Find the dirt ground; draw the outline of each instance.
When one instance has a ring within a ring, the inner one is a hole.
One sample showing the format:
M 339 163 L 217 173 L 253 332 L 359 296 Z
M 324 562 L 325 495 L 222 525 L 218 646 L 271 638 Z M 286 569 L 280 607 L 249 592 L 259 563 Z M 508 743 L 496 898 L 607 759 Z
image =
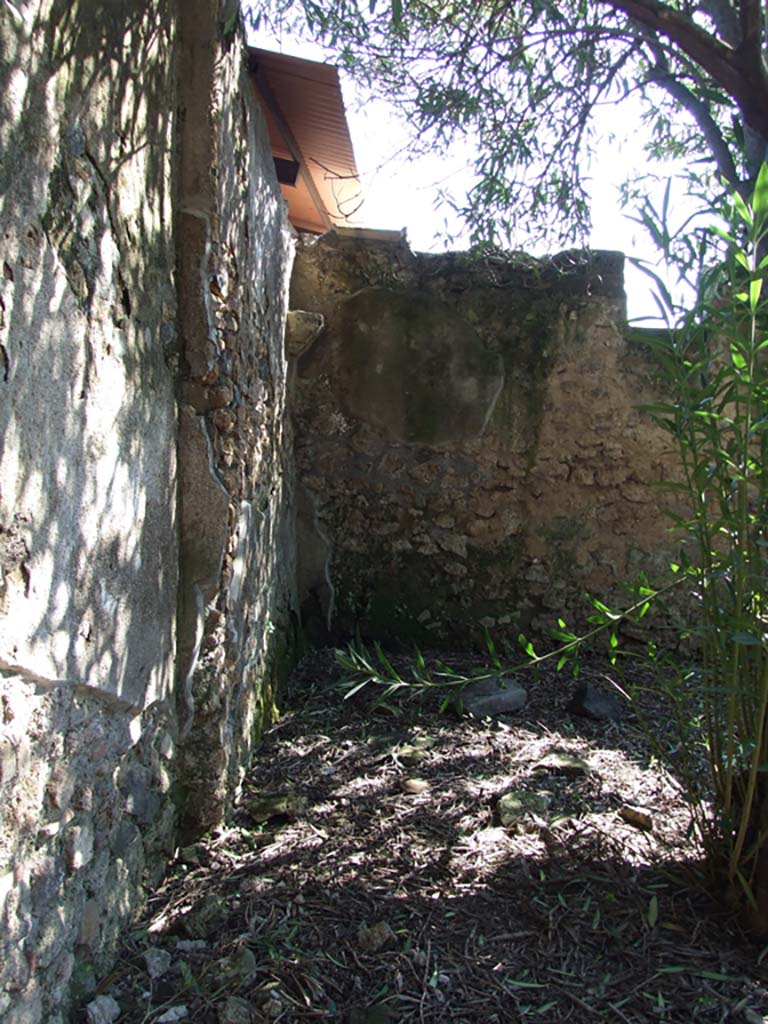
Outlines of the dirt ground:
M 567 712 L 574 681 L 550 671 L 528 680 L 529 702 L 515 717 L 481 722 L 436 710 L 436 701 L 404 701 L 374 712 L 368 688 L 346 702 L 335 687 L 332 652 L 320 652 L 298 666 L 282 720 L 269 732 L 245 782 L 242 800 L 231 826 L 184 850 L 125 944 L 120 963 L 92 997 L 110 996 L 121 1006 L 120 1024 L 169 1024 L 174 1020 L 224 1024 L 334 1020 L 357 1024 L 428 1022 L 731 1022 L 768 1022 L 768 950 L 745 939 L 703 888 L 680 785 L 654 759 L 628 708 L 618 721 L 592 721 Z M 604 669 L 592 666 L 585 674 L 604 687 Z

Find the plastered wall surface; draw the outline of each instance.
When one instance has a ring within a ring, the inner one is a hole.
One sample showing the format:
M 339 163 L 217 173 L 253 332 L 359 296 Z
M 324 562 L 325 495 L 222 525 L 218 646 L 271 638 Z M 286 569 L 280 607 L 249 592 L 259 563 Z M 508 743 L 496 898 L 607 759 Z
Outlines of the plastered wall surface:
M 0 14 L 0 426 L 0 817 L 0 1021 L 22 1024 L 60 1021 L 77 963 L 101 965 L 146 877 L 157 877 L 172 847 L 174 809 L 169 798 L 177 575 L 175 491 L 176 468 L 174 379 L 168 365 L 176 335 L 171 157 L 174 126 L 173 16 L 169 3 L 79 4 L 36 0 L 4 5 Z
M 244 763 L 274 706 L 274 688 L 288 643 L 293 557 L 289 428 L 284 425 L 285 362 L 282 343 L 291 247 L 263 123 L 245 71 L 238 36 L 222 40 L 219 2 L 14 0 L 0 6 L 0 834 L 0 1021 L 4 1024 L 54 1024 L 65 1019 L 70 1002 L 88 998 L 149 886 L 157 882 L 179 842 L 221 819 L 234 798 Z
M 298 252 L 292 286 L 292 308 L 321 315 L 325 328 L 297 360 L 294 411 L 299 477 L 299 581 L 305 623 L 316 635 L 362 633 L 391 641 L 447 644 L 481 638 L 484 630 L 514 639 L 520 630 L 553 625 L 560 614 L 575 622 L 584 614 L 584 593 L 624 601 L 622 584 L 644 572 L 653 577 L 665 569 L 672 549 L 655 482 L 670 474 L 666 438 L 637 407 L 659 397 L 651 361 L 624 337 L 623 257 L 616 253 L 566 254 L 539 263 L 523 258 L 471 259 L 460 254 L 414 256 L 406 246 L 330 235 L 318 240 L 306 238 Z

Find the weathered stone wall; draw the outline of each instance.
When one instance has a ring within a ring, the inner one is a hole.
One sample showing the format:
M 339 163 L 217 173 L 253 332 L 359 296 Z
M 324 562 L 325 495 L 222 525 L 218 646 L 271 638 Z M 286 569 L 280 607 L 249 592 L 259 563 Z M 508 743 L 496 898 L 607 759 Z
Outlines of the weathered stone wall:
M 246 78 L 238 39 L 220 40 L 219 0 L 110 0 L 9 0 L 0 7 L 0 769 L 0 1021 L 4 1024 L 55 1024 L 110 964 L 114 946 L 149 885 L 158 880 L 179 839 L 223 816 L 261 723 L 268 718 L 285 641 L 292 586 L 290 439 L 282 420 L 285 383 L 282 331 L 290 257 L 285 222 L 262 121 Z
M 219 23 L 208 0 L 188 0 L 181 7 L 183 116 L 179 218 L 179 280 L 183 353 L 180 425 L 182 592 L 179 638 L 179 670 L 183 685 L 183 738 L 181 749 L 185 795 L 182 817 L 185 831 L 197 832 L 220 820 L 237 787 L 257 734 L 273 715 L 277 681 L 286 664 L 292 638 L 295 579 L 291 426 L 285 413 L 286 373 L 283 338 L 293 246 L 270 154 L 267 131 L 238 40 L 233 39 L 221 52 L 215 41 Z
M 310 631 L 352 632 L 421 643 L 461 642 L 490 628 L 494 635 L 516 635 L 519 629 L 553 624 L 559 612 L 571 620 L 584 608 L 584 592 L 621 600 L 622 582 L 665 569 L 670 546 L 654 483 L 667 474 L 666 438 L 636 407 L 656 394 L 653 369 L 640 349 L 624 339 L 623 259 L 619 254 L 563 255 L 548 262 L 414 255 L 404 246 L 329 236 L 304 242 L 297 255 L 292 286 L 292 308 L 322 314 L 326 328 L 297 361 L 294 407 L 300 480 L 299 532 L 300 588 L 304 619 Z
M 175 338 L 174 250 L 172 229 L 173 17 L 169 2 L 95 4 L 68 0 L 26 0 L 0 9 L 0 433 L 2 444 L 0 515 L 0 1021 L 16 1024 L 58 1021 L 77 960 L 103 966 L 101 951 L 111 946 L 146 877 L 156 877 L 172 848 L 174 810 L 169 796 L 176 609 L 175 418 L 174 380 L 167 363 Z

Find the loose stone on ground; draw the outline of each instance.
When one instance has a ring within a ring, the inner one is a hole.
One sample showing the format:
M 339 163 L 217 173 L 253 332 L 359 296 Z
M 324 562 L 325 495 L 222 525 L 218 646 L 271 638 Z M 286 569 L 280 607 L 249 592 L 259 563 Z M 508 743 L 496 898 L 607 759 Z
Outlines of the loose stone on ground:
M 473 717 L 481 720 L 485 718 L 518 713 L 525 705 L 528 698 L 527 691 L 514 681 L 500 676 L 471 683 L 461 692 L 460 701 L 462 710 Z
M 626 707 L 616 696 L 597 687 L 589 682 L 583 682 L 578 687 L 567 708 L 571 713 L 598 721 L 619 721 L 625 713 Z

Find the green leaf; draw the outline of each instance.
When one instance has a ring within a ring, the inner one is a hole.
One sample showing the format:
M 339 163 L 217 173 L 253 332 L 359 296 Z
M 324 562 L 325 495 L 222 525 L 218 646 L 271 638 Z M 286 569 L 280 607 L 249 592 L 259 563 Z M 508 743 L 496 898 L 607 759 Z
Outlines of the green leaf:
M 647 910 L 647 921 L 649 928 L 654 928 L 658 920 L 658 897 L 654 894 L 650 898 Z
M 378 641 L 374 641 L 374 648 L 380 662 L 389 677 L 397 684 L 402 684 L 403 681 L 399 673 L 393 667 L 385 654 L 381 645 Z
M 762 289 L 763 282 L 763 278 L 759 277 L 750 282 L 750 310 L 754 313 L 758 305 Z
M 733 364 L 737 370 L 744 370 L 747 365 L 746 361 L 742 355 L 733 347 L 731 349 L 731 356 Z
M 222 31 L 225 39 L 229 39 L 234 33 L 237 27 L 240 16 L 239 6 L 224 22 Z
M 678 406 L 670 403 L 645 403 L 635 406 L 639 411 L 665 415 L 674 415 L 678 410 Z
M 592 605 L 604 616 L 606 620 L 615 621 L 621 618 L 621 615 L 614 612 L 602 602 L 596 598 L 592 597 L 591 600 Z
M 532 642 L 528 641 L 524 634 L 520 633 L 518 636 L 518 642 L 523 648 L 525 652 L 529 657 L 534 658 L 536 657 Z
M 736 245 L 736 240 L 733 234 L 728 232 L 716 225 L 712 225 L 712 232 L 730 245 Z
M 363 689 L 368 683 L 372 681 L 369 677 L 365 679 L 353 686 L 344 693 L 344 700 L 350 699 Z
M 743 251 L 739 250 L 734 253 L 734 257 L 737 263 L 744 268 L 747 272 L 751 272 L 751 268 L 749 260 L 747 255 Z
M 768 165 L 764 161 L 759 170 L 752 199 L 752 207 L 756 218 L 759 220 L 765 219 L 768 215 Z
M 734 643 L 743 646 L 761 646 L 761 642 L 759 638 L 748 632 L 739 631 L 732 634 L 732 639 Z
M 192 970 L 187 962 L 183 960 L 178 961 L 176 966 L 182 977 L 182 979 L 186 988 L 199 991 L 199 986 Z
M 744 200 L 738 192 L 734 192 L 733 199 L 735 210 L 741 218 L 747 225 L 752 226 L 753 222 L 753 216 L 752 212 L 747 205 Z

